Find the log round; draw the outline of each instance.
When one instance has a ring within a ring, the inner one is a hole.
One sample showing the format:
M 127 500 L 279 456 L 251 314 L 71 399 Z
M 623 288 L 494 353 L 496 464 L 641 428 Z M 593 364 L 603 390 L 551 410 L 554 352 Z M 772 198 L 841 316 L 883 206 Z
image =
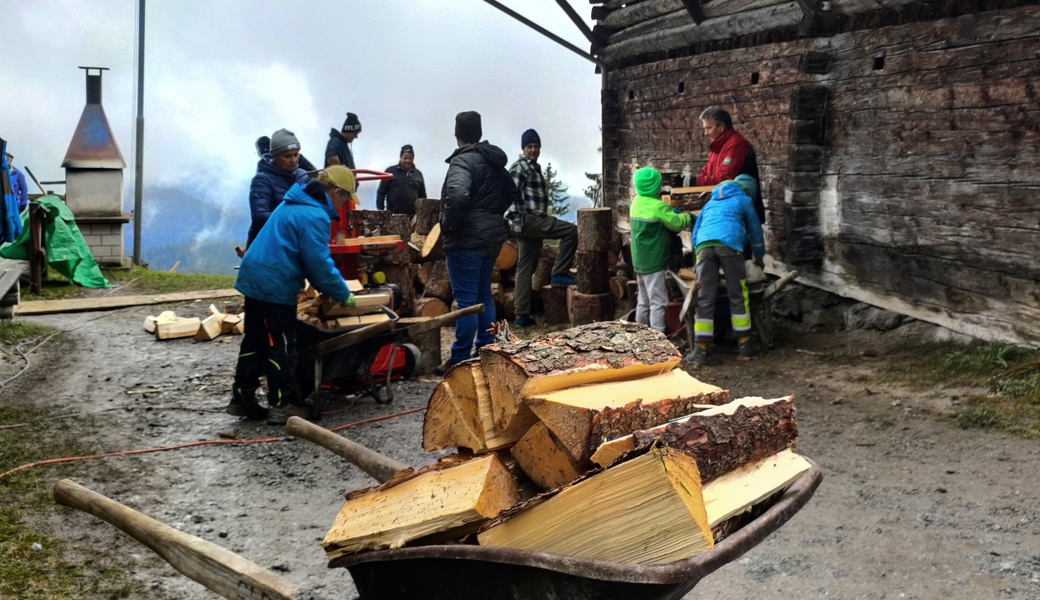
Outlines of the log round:
M 426 236 L 421 252 L 421 258 L 428 260 L 443 260 L 444 256 L 440 225 L 437 223 Z
M 415 219 L 414 232 L 424 236 L 428 235 L 435 225 L 439 224 L 440 206 L 440 201 L 436 199 L 427 199 L 423 198 L 416 201 L 416 215 Z
M 543 320 L 545 324 L 552 325 L 566 323 L 570 321 L 567 304 L 567 287 L 557 287 L 546 285 L 540 288 L 541 297 L 543 304 Z
M 424 297 L 428 298 L 431 297 L 440 299 L 446 304 L 450 303 L 453 298 L 450 281 L 445 261 L 436 261 L 431 264 L 424 287 Z
M 611 293 L 617 303 L 626 297 L 628 278 L 622 275 L 618 275 L 610 279 L 609 285 Z
M 543 257 L 538 259 L 538 263 L 532 276 L 532 289 L 538 289 L 550 284 L 552 272 L 555 262 L 554 258 L 547 258 Z
M 604 207 L 602 208 L 582 208 L 577 210 L 578 243 L 577 252 L 605 252 L 610 250 L 613 237 L 613 212 L 611 208 Z
M 614 321 L 614 298 L 609 292 L 601 294 L 585 294 L 575 291 L 572 302 L 572 324 L 575 326 L 598 322 Z
M 580 252 L 576 252 L 575 264 L 577 271 L 576 275 L 577 291 L 584 294 L 602 294 L 610 292 L 610 283 L 607 252 Z
M 518 258 L 518 252 L 516 242 L 512 240 L 507 240 L 502 246 L 499 254 L 495 262 L 494 268 L 501 270 L 509 270 L 516 266 Z
M 448 305 L 440 299 L 435 297 L 428 297 L 415 300 L 413 313 L 418 317 L 436 317 L 449 313 Z
M 392 214 L 388 220 L 388 235 L 395 235 L 399 236 L 401 240 L 407 243 L 411 237 L 411 224 L 410 219 L 407 215 L 401 214 Z M 406 246 L 399 249 L 395 249 L 389 252 L 386 258 L 386 262 L 398 265 L 406 265 L 411 263 L 411 254 Z

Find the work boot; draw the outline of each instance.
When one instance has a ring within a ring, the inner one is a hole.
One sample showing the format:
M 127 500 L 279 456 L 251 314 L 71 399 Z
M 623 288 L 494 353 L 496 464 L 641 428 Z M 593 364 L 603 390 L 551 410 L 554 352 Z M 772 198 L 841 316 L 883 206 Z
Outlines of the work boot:
M 706 366 L 708 363 L 708 357 L 707 348 L 698 344 L 695 344 L 693 349 L 685 358 L 687 363 L 694 366 Z
M 746 361 L 759 356 L 761 353 L 761 347 L 753 338 L 749 337 L 744 340 L 738 342 L 739 348 L 739 360 Z
M 291 404 L 286 403 L 280 406 L 273 406 L 268 409 L 266 423 L 273 425 L 280 425 L 285 424 L 290 417 L 294 416 L 309 420 L 314 417 L 314 413 L 310 406 Z
M 449 359 L 434 368 L 433 370 L 436 375 L 441 376 L 445 375 L 446 372 L 459 362 L 449 358 Z
M 248 420 L 259 420 L 268 417 L 268 410 L 258 404 L 253 394 L 242 394 L 235 392 L 230 402 L 226 408 L 226 412 L 231 415 L 244 418 Z
M 535 325 L 535 320 L 529 315 L 518 315 L 514 321 L 514 325 L 517 327 L 524 327 L 522 328 L 530 327 Z
M 555 275 L 551 277 L 550 283 L 552 286 L 561 287 L 576 285 L 576 281 L 575 277 L 568 274 L 569 275 Z

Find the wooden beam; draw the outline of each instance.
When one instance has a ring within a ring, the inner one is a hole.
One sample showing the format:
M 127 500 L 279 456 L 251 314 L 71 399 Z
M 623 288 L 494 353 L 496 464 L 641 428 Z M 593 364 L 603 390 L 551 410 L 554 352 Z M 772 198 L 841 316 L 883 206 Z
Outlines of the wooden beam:
M 685 7 L 696 24 L 702 23 L 706 18 L 703 10 L 698 0 L 682 0 Z
M 234 289 L 215 290 L 146 295 L 122 296 L 112 297 L 23 302 L 18 307 L 17 314 L 22 316 L 97 311 L 137 306 L 184 302 L 241 296 L 241 293 Z

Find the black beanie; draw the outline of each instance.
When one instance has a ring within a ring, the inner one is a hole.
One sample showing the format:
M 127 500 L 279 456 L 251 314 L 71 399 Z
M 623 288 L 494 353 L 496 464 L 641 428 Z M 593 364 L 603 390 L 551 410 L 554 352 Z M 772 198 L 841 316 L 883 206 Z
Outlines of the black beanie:
M 527 129 L 522 135 L 521 148 L 523 148 L 530 144 L 535 143 L 541 145 L 541 141 L 539 136 L 537 132 L 533 129 Z
M 403 146 L 400 151 L 400 156 L 402 156 L 407 153 L 411 153 L 414 157 L 414 150 L 412 145 L 408 144 Z
M 342 128 L 342 131 L 347 132 L 361 132 L 361 125 L 358 117 L 356 114 L 347 112 L 347 116 Z
M 479 142 L 482 136 L 481 118 L 480 114 L 474 111 L 459 112 L 456 117 L 455 136 L 462 141 L 472 143 Z

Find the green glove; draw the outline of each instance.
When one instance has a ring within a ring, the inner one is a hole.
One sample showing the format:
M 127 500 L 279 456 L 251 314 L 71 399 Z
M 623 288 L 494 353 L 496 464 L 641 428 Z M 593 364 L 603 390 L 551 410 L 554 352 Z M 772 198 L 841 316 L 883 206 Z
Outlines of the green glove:
M 348 308 L 355 308 L 356 302 L 355 295 L 351 294 L 343 301 L 343 305 Z

